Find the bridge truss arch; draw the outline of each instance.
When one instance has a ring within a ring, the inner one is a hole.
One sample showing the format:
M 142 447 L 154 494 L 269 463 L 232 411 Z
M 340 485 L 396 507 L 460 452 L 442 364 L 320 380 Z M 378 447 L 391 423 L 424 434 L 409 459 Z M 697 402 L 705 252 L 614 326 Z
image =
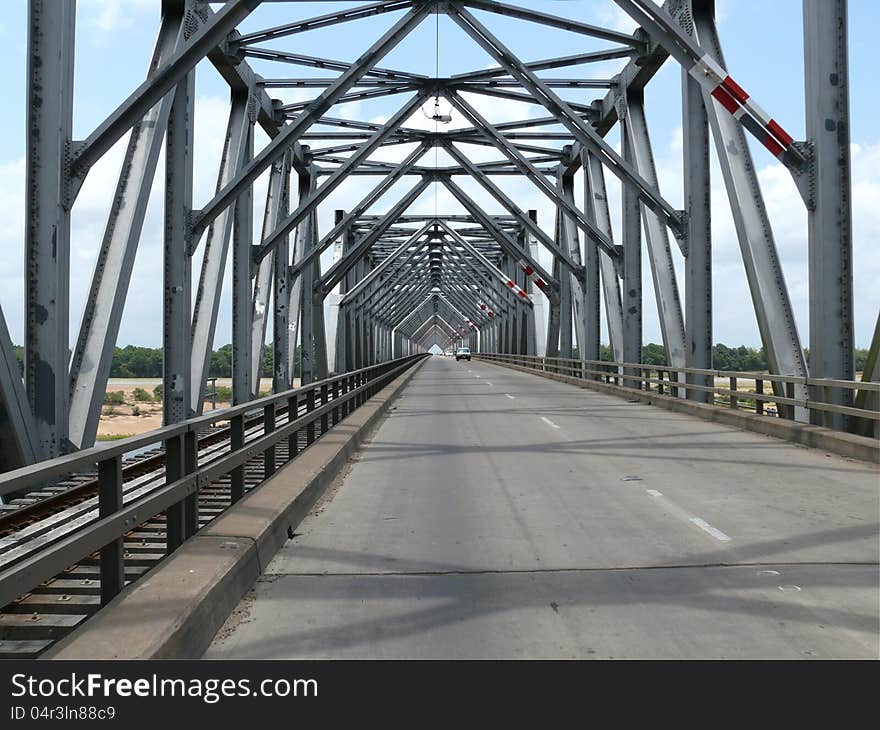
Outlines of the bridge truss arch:
M 613 0 L 641 26 L 632 34 L 534 9 L 536 4 L 477 0 L 381 0 L 310 17 L 301 2 L 288 2 L 288 23 L 244 32 L 240 24 L 259 13 L 260 0 L 163 0 L 155 49 L 145 78 L 85 140 L 72 138 L 75 0 L 29 0 L 25 367 L 20 379 L 5 320 L 0 316 L 0 450 L 5 470 L 93 445 L 150 192 L 158 185 L 164 192 L 164 418 L 170 424 L 200 414 L 221 299 L 232 296 L 233 402 L 244 403 L 258 395 L 259 364 L 271 333 L 277 393 L 291 388 L 297 344 L 303 383 L 425 350 L 430 344 L 467 344 L 476 352 L 600 359 L 600 314 L 603 310 L 615 362 L 637 364 L 642 356 L 642 278 L 651 275 L 668 365 L 694 369 L 712 368 L 712 295 L 710 139 L 714 138 L 759 330 L 772 372 L 795 377 L 853 380 L 852 240 L 845 0 L 804 0 L 807 140 L 796 140 L 735 81 L 725 63 L 711 0 Z M 810 372 L 749 146 L 752 137 L 790 171 L 804 200 L 810 267 Z M 70 216 L 82 183 L 98 160 L 123 138 L 128 143 L 78 334 L 69 355 Z M 659 186 L 643 92 L 664 62 L 681 66 L 684 209 L 674 208 Z M 383 59 L 420 25 L 443 14 L 495 64 L 447 78 L 384 66 Z M 196 144 L 194 75 L 208 63 L 228 82 L 231 101 L 215 191 L 209 200 L 193 200 L 193 149 Z M 586 50 L 574 56 L 521 60 L 491 27 L 500 15 L 529 24 L 538 32 L 578 34 Z M 354 62 L 289 51 L 300 32 L 326 33 L 328 50 L 340 25 L 386 16 L 386 31 L 364 41 Z M 320 231 L 318 210 L 351 175 L 369 178 L 368 192 L 348 210 L 336 210 L 332 229 Z M 541 221 L 504 191 L 505 176 L 523 177 L 556 208 L 555 221 Z M 472 103 L 475 95 L 535 104 L 541 115 L 492 123 Z M 397 110 L 381 123 L 344 115 L 346 103 L 381 97 L 397 100 Z M 622 223 L 616 231 L 605 186 L 610 175 L 623 186 Z M 418 204 L 434 186 L 456 206 L 425 215 Z M 264 173 L 269 178 L 263 220 L 254 222 L 253 184 Z M 823 398 L 844 407 L 852 403 L 852 389 L 827 387 Z M 590 77 L 590 64 L 618 60 L 621 68 L 609 77 Z M 823 425 L 846 428 L 845 413 L 818 414 Z M 288 104 L 272 96 L 279 89 L 297 89 L 302 99 Z M 436 126 L 414 125 L 436 101 Z M 806 382 L 795 385 L 794 399 L 814 397 Z M 617 126 L 622 142 L 620 154 L 605 138 Z M 231 255 L 232 290 L 223 292 L 224 271 Z M 260 126 L 270 141 L 256 149 L 255 127 Z M 160 153 L 165 155 L 165 180 L 155 178 Z M 876 342 L 867 379 L 877 379 Z M 472 150 L 491 151 L 494 158 L 478 163 Z M 681 395 L 703 401 L 708 393 L 681 389 Z M 490 213 L 477 199 L 491 200 L 503 213 Z M 458 122 L 447 129 L 440 102 Z M 589 105 L 571 97 L 596 89 Z M 684 262 L 684 283 L 676 279 L 676 258 Z M 794 406 L 790 416 L 803 420 L 807 411 Z M 707 375 L 686 375 L 697 386 Z

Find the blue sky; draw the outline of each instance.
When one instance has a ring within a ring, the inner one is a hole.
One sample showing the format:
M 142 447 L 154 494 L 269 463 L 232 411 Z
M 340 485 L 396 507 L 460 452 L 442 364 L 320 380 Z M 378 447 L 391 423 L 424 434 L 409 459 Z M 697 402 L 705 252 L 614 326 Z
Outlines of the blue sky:
M 856 341 L 860 346 L 868 343 L 880 303 L 880 255 L 877 244 L 880 221 L 880 120 L 873 65 L 874 29 L 880 25 L 880 5 L 872 0 L 850 0 L 851 103 L 855 226 Z M 796 138 L 804 138 L 802 17 L 800 0 L 718 0 L 718 17 L 727 63 L 733 77 Z M 74 127 L 76 138 L 85 137 L 143 79 L 158 28 L 159 0 L 78 0 Z M 14 341 L 22 341 L 26 0 L 4 0 L 0 12 L 0 37 L 6 46 L 0 77 L 6 95 L 0 123 L 0 299 Z M 807 343 L 806 215 L 786 171 L 761 147 L 753 149 L 803 341 Z M 715 340 L 731 344 L 759 344 L 758 333 L 724 193 L 716 167 L 713 204 L 715 247 Z M 123 148 L 119 144 L 91 173 L 74 209 L 72 237 L 71 338 L 75 338 Z M 128 299 L 119 344 L 161 344 L 161 191 L 156 184 L 135 268 L 139 296 Z M 670 60 L 649 87 L 646 102 L 662 192 L 676 206 L 681 204 L 680 69 Z M 216 166 L 225 125 L 227 87 L 209 64 L 200 64 L 197 75 L 196 150 L 196 206 L 207 201 L 216 181 Z M 270 47 L 347 60 L 353 60 L 397 18 L 397 14 L 353 22 L 328 31 L 303 34 L 271 43 Z M 522 21 L 477 13 L 523 60 L 534 60 L 590 50 L 604 45 L 564 31 L 546 30 Z M 630 32 L 633 26 L 611 0 L 516 0 L 521 4 Z M 489 58 L 445 18 L 441 18 L 440 73 L 446 75 L 492 65 Z M 434 73 L 434 18 L 429 19 L 380 63 L 384 66 Z M 340 8 L 340 3 L 266 3 L 241 25 L 243 32 Z M 540 223 L 552 234 L 552 210 L 527 181 L 503 180 L 500 184 L 524 207 L 538 207 Z M 345 183 L 324 206 L 320 223 L 325 231 L 335 207 L 350 207 L 372 184 L 362 178 Z M 403 99 L 396 97 L 349 106 L 345 111 L 358 118 L 382 121 L 394 112 Z M 541 113 L 514 102 L 482 100 L 479 108 L 493 121 Z M 661 341 L 645 259 L 645 341 Z M 608 77 L 620 62 L 544 73 L 548 76 Z M 251 62 L 256 71 L 267 76 L 292 75 L 323 76 L 322 71 Z M 231 339 L 227 288 L 215 342 L 218 346 Z M 261 181 L 256 185 L 256 215 L 262 215 Z M 680 289 L 683 295 L 683 264 L 676 250 Z M 418 203 L 433 210 L 433 191 Z M 598 93 L 565 96 L 588 102 Z M 395 202 L 391 194 L 376 210 L 383 210 Z M 441 210 L 453 207 L 441 194 Z M 617 186 L 608 178 L 613 202 Z M 487 200 L 486 210 L 501 212 Z

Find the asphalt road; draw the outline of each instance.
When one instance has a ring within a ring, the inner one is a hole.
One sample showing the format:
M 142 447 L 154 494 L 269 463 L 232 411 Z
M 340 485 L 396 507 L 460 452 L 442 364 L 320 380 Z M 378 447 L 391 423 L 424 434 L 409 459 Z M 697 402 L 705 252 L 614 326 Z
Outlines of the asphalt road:
M 329 500 L 302 524 L 299 533 L 281 550 L 207 653 L 209 658 L 811 658 L 880 656 L 880 588 L 878 582 L 880 471 L 866 464 L 492 365 L 434 357 L 421 368 Z

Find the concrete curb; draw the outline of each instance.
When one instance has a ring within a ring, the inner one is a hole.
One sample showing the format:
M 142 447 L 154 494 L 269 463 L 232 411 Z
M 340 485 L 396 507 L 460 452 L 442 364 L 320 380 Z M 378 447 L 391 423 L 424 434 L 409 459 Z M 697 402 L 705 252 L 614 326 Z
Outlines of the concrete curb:
M 124 591 L 96 615 L 41 657 L 48 659 L 179 659 L 200 657 L 209 646 L 214 636 L 274 556 L 413 376 L 424 362 L 424 358 L 398 377 L 297 457 L 292 468 L 284 468 L 199 532 L 162 563 Z
M 515 370 L 604 393 L 694 416 L 713 422 L 728 425 L 782 439 L 846 457 L 880 465 L 880 444 L 875 439 L 831 430 L 823 427 L 767 417 L 746 412 L 733 410 L 685 400 L 671 396 L 649 393 L 602 382 L 585 380 L 570 376 L 536 370 L 516 365 L 488 360 L 479 360 L 485 363 Z

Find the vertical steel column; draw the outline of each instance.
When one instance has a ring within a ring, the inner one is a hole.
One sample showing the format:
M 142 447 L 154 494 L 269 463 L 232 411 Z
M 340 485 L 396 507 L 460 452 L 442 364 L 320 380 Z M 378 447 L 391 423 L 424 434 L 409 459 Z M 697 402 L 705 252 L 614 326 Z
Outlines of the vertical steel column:
M 628 363 L 640 363 L 642 346 L 642 312 L 641 219 L 640 202 L 638 196 L 630 185 L 622 185 L 622 238 L 624 258 L 623 300 L 623 360 Z M 623 157 L 633 165 L 634 161 L 630 128 L 624 115 L 624 121 L 621 125 L 621 133 Z M 640 387 L 637 381 L 624 379 L 623 384 L 630 387 Z M 638 375 L 635 370 L 627 368 L 624 375 Z
M 530 329 L 530 346 L 528 351 L 529 355 L 543 356 L 546 352 L 547 342 L 547 324 L 544 313 L 545 297 L 541 296 L 534 298 L 532 310 L 533 323 Z M 539 243 L 535 237 L 527 232 L 528 249 L 532 260 L 538 260 L 539 252 Z M 537 223 L 537 210 L 531 209 L 527 212 L 533 222 Z M 529 294 L 534 293 L 534 287 L 530 278 L 527 290 Z M 494 347 L 494 334 L 495 328 L 493 323 L 492 331 L 493 335 L 493 347 L 492 352 L 498 352 Z
M 339 305 L 340 298 L 349 290 L 348 285 L 350 278 L 347 271 L 339 284 L 339 293 L 331 295 L 335 298 L 335 334 L 334 355 L 332 364 L 328 359 L 328 364 L 335 373 L 346 372 L 347 340 L 348 336 L 346 308 Z M 347 252 L 346 241 L 347 232 L 343 232 L 334 255 L 335 259 L 337 251 L 340 258 L 344 257 Z M 334 228 L 339 225 L 345 215 L 345 211 L 337 209 L 334 213 Z M 331 306 L 331 318 L 333 315 Z
M 656 213 L 643 204 L 642 215 L 645 237 L 654 286 L 657 308 L 668 364 L 675 367 L 685 367 L 686 340 L 683 314 L 678 290 L 668 233 L 664 220 Z M 655 189 L 659 188 L 656 170 L 644 108 L 643 92 L 636 93 L 631 91 L 626 94 L 626 123 L 629 133 L 630 148 L 637 171 Z
M 278 249 L 287 247 L 288 240 L 285 235 L 279 242 L 271 254 L 264 256 L 258 264 L 252 287 L 253 292 L 251 313 L 250 376 L 253 397 L 257 396 L 269 318 L 269 302 L 279 274 L 286 278 L 287 263 L 282 264 L 283 271 L 279 272 L 276 266 L 276 260 L 283 257 L 278 254 Z M 261 241 L 265 241 L 274 231 L 282 217 L 281 206 L 284 193 L 285 171 L 289 171 L 289 152 L 273 162 L 270 171 L 261 235 Z M 288 304 L 285 293 L 283 308 L 285 319 Z M 287 365 L 286 350 L 283 364 L 285 369 Z M 273 306 L 273 316 L 278 311 L 277 306 Z M 273 337 L 277 341 L 277 332 L 273 330 Z M 273 305 L 278 305 L 277 299 L 273 299 Z
M 712 319 L 712 282 L 710 153 L 708 118 L 700 83 L 682 68 L 684 198 L 687 215 L 687 249 L 685 275 L 686 347 L 686 368 L 712 369 L 713 324 Z M 713 401 L 713 394 L 707 391 L 687 390 L 686 398 L 707 404 Z M 687 383 L 706 387 L 714 386 L 712 376 L 687 374 Z
M 242 404 L 252 399 L 259 390 L 262 362 L 258 366 L 256 377 L 252 377 L 252 336 L 253 280 L 251 249 L 253 238 L 253 185 L 248 185 L 236 199 L 233 209 L 232 248 L 233 257 L 232 268 L 232 393 L 233 405 Z M 246 124 L 246 139 L 242 162 L 244 168 L 254 156 L 254 132 L 253 121 L 249 112 Z
M 598 255 L 608 331 L 613 360 L 620 362 L 624 360 L 623 349 L 623 312 L 618 271 L 614 261 L 605 249 L 600 250 L 594 242 Z M 609 239 L 613 241 L 613 232 L 602 163 L 595 155 L 585 149 L 581 158 L 585 176 L 585 209 L 588 215 L 594 216 L 593 221 L 597 226 Z
M 273 282 L 273 392 L 278 393 L 288 390 L 292 384 L 292 373 L 289 367 L 288 352 L 290 348 L 289 305 L 290 271 L 290 256 L 289 237 L 285 236 L 272 252 L 274 273 Z M 278 220 L 283 219 L 287 214 L 290 196 L 291 151 L 287 152 L 283 159 L 281 190 L 281 198 L 279 202 Z
M 734 220 L 759 329 L 771 372 L 802 377 L 807 376 L 807 368 L 782 269 L 753 161 L 743 128 L 737 120 L 704 90 L 704 99 Z M 714 19 L 713 4 L 710 0 L 695 0 L 693 5 L 695 26 L 700 44 L 724 68 L 724 59 Z M 779 404 L 780 415 L 803 421 L 809 420 L 806 409 Z M 804 385 L 794 385 L 794 398 L 806 399 L 807 391 Z M 785 395 L 780 384 L 773 383 L 776 395 Z
M 573 315 L 571 279 L 569 275 L 565 263 L 558 257 L 554 255 L 553 275 L 560 284 L 560 318 L 559 351 L 557 356 L 563 358 L 573 358 Z M 556 246 L 563 249 L 566 247 L 564 214 L 561 208 L 557 206 L 556 213 L 555 238 Z
M 327 373 L 326 336 L 324 325 L 323 306 L 323 297 L 318 284 L 321 278 L 320 259 L 319 257 L 304 269 L 299 278 L 301 282 L 301 372 L 302 383 L 306 384 L 325 378 Z M 318 244 L 318 226 L 317 213 L 313 210 L 308 217 L 309 223 L 304 230 L 306 234 L 299 239 L 304 256 Z M 317 172 L 312 172 L 310 189 L 314 191 Z
M 579 279 L 573 271 L 569 275 L 572 304 L 580 360 L 598 359 L 600 335 L 599 324 L 599 278 L 597 245 L 589 236 L 585 236 L 585 255 L 583 259 L 581 255 L 578 230 L 574 218 L 560 210 L 562 218 L 562 228 L 569 258 L 578 266 L 585 260 L 583 280 Z M 557 185 L 562 196 L 571 206 L 575 208 L 574 181 L 574 172 L 565 173 L 560 165 L 560 172 L 557 177 Z M 589 184 L 588 176 L 584 174 L 585 186 Z M 566 146 L 565 150 L 570 156 L 571 148 Z
M 185 420 L 191 415 L 191 266 L 189 224 L 192 206 L 193 182 L 194 72 L 190 72 L 176 87 L 169 118 L 166 137 L 164 233 L 163 256 L 164 279 L 163 322 L 163 424 L 167 425 Z
M 111 516 L 123 507 L 123 481 L 121 455 L 98 462 L 98 496 L 99 518 L 106 518 Z M 124 587 L 124 539 L 119 537 L 100 548 L 100 589 L 102 606 L 110 602 Z
M 29 5 L 26 193 L 27 209 L 25 240 L 25 379 L 27 395 L 33 412 L 36 431 L 34 445 L 38 458 L 51 458 L 66 452 L 68 443 L 69 380 L 68 375 L 69 319 L 70 180 L 67 165 L 71 142 L 76 0 L 30 0 Z
M 848 67 L 847 50 L 847 0 L 803 0 L 806 95 L 806 133 L 812 148 L 813 180 L 815 184 L 814 200 L 808 214 L 810 358 L 809 369 L 813 377 L 852 380 L 854 376 L 854 344 L 852 266 L 852 214 Z M 845 406 L 852 406 L 852 391 L 844 388 L 812 388 L 811 398 Z M 847 428 L 847 416 L 813 410 L 810 417 L 813 423 L 839 429 Z

